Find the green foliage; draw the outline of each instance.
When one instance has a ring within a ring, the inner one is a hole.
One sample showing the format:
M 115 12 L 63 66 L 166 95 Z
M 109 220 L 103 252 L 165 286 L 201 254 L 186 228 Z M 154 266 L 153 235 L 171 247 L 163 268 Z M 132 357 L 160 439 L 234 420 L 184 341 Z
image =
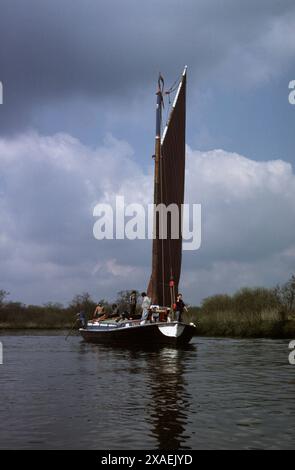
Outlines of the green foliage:
M 72 326 L 73 322 L 73 314 L 71 310 L 55 304 L 55 308 L 52 304 L 43 306 L 31 305 L 27 306 L 18 302 L 8 302 L 0 309 L 0 326 L 3 328 L 13 328 L 17 329 L 28 328 L 40 328 L 44 329 L 59 328 L 68 328 Z
M 96 304 L 91 297 L 90 293 L 84 292 L 84 293 L 76 295 L 71 301 L 69 305 L 69 309 L 72 313 L 74 315 L 82 310 L 86 313 L 85 314 L 88 319 L 93 317 L 94 309 L 95 311 Z
M 274 294 L 277 298 L 281 305 L 285 307 L 289 313 L 294 312 L 295 308 L 295 277 L 293 274 L 290 279 L 282 286 L 278 286 L 273 290 Z
M 233 307 L 234 311 L 245 314 L 258 314 L 264 310 L 280 309 L 280 304 L 273 290 L 264 288 L 245 288 L 240 290 L 232 297 L 233 303 Z
M 189 320 L 195 322 L 198 327 L 198 334 L 202 335 L 213 336 L 252 337 L 291 337 L 295 335 L 295 323 L 292 316 L 288 315 L 287 304 L 290 308 L 291 291 L 290 280 L 288 284 L 289 293 L 287 297 L 285 294 L 286 284 L 282 289 L 284 295 L 283 300 L 281 290 L 278 295 L 278 289 L 254 288 L 243 288 L 231 296 L 227 295 L 217 295 L 204 299 L 200 308 L 191 308 L 189 314 Z
M 221 311 L 226 311 L 232 309 L 232 299 L 229 295 L 223 294 L 218 294 L 220 295 L 215 295 L 211 297 L 205 298 L 202 303 L 202 311 L 205 312 L 210 312 L 218 310 Z

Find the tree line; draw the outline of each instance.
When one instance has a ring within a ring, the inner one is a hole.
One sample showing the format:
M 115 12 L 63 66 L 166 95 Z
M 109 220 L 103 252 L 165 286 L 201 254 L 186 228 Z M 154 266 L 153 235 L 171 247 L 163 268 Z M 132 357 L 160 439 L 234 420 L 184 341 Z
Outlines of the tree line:
M 199 321 L 211 321 L 212 324 L 224 321 L 239 322 L 246 320 L 252 321 L 276 319 L 276 321 L 286 321 L 295 316 L 295 274 L 286 283 L 269 289 L 265 288 L 244 288 L 232 295 L 223 294 L 215 295 L 205 298 L 199 307 L 191 307 L 188 316 L 188 320 Z M 5 328 L 66 328 L 72 325 L 75 314 L 82 310 L 86 313 L 86 318 L 91 319 L 98 302 L 102 303 L 107 311 L 111 312 L 113 304 L 117 304 L 121 312 L 128 310 L 129 298 L 132 291 L 126 290 L 118 292 L 116 299 L 112 302 L 102 299 L 95 301 L 87 291 L 74 296 L 67 306 L 57 303 L 50 302 L 42 305 L 26 305 L 22 303 L 8 300 L 9 293 L 3 289 L 0 292 L 0 327 Z
M 132 291 L 127 290 L 118 292 L 116 299 L 112 302 L 102 299 L 95 301 L 88 292 L 85 292 L 74 296 L 67 306 L 60 303 L 49 302 L 42 305 L 27 305 L 23 303 L 7 300 L 10 294 L 6 291 L 2 289 L 0 292 L 0 327 L 5 328 L 66 328 L 71 326 L 76 314 L 83 310 L 88 319 L 93 318 L 95 308 L 98 303 L 103 304 L 106 311 L 111 312 L 114 304 L 116 304 L 122 312 L 129 309 L 129 298 Z

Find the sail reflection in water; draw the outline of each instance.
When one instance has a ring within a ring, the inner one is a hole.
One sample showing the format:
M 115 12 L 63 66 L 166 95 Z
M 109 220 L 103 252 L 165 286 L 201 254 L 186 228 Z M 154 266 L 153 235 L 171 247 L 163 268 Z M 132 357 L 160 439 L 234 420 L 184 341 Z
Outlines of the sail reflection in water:
M 190 416 L 193 411 L 191 408 L 192 398 L 189 394 L 185 376 L 187 365 L 188 353 L 191 361 L 192 355 L 196 357 L 196 348 L 191 345 L 183 349 L 164 348 L 149 357 L 146 358 L 147 366 L 147 390 L 149 390 L 150 405 L 147 411 L 147 420 L 151 427 L 151 435 L 157 439 L 159 449 L 189 449 L 186 445 L 188 438 L 186 431 Z

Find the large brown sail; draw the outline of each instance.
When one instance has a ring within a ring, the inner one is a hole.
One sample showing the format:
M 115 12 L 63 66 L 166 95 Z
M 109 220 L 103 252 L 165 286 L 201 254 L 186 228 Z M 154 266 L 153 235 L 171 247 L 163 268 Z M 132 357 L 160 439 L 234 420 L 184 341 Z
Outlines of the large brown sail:
M 178 239 L 173 235 L 171 225 L 171 218 L 168 211 L 167 226 L 167 237 L 163 239 L 161 235 L 161 217 L 156 217 L 154 224 L 154 235 L 152 253 L 152 272 L 148 288 L 148 294 L 154 304 L 168 306 L 175 302 L 175 293 L 177 293 L 181 270 L 182 246 L 182 216 L 181 207 L 184 201 L 185 157 L 185 113 L 186 91 L 186 69 L 185 67 L 175 98 L 168 122 L 161 139 L 160 135 L 161 109 L 162 98 L 161 83 L 159 87 L 157 105 L 157 119 L 155 165 L 155 176 L 154 203 L 157 207 L 161 203 L 167 207 L 171 204 L 177 204 L 179 216 L 179 234 Z

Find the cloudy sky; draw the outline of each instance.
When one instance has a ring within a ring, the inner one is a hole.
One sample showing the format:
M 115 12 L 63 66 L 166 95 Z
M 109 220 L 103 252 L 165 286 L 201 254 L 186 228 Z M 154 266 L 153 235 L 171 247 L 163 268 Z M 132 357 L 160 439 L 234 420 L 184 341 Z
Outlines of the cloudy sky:
M 148 202 L 152 198 L 155 92 L 157 74 L 161 71 L 169 86 L 180 73 L 184 65 L 188 64 L 186 202 L 203 203 L 202 246 L 197 252 L 184 252 L 181 288 L 186 299 L 194 305 L 213 293 L 231 292 L 243 286 L 270 286 L 286 281 L 295 269 L 295 163 L 294 140 L 295 108 L 288 101 L 288 83 L 295 78 L 295 0 L 149 0 L 0 0 L 0 80 L 3 84 L 4 102 L 0 107 L 0 286 L 11 293 L 10 298 L 28 303 L 59 301 L 66 303 L 77 293 L 88 291 L 96 298 L 113 299 L 119 289 L 145 289 L 150 273 L 150 243 L 146 241 L 96 241 L 93 236 L 93 208 L 98 202 L 110 200 L 117 194 L 124 195 L 128 202 Z

